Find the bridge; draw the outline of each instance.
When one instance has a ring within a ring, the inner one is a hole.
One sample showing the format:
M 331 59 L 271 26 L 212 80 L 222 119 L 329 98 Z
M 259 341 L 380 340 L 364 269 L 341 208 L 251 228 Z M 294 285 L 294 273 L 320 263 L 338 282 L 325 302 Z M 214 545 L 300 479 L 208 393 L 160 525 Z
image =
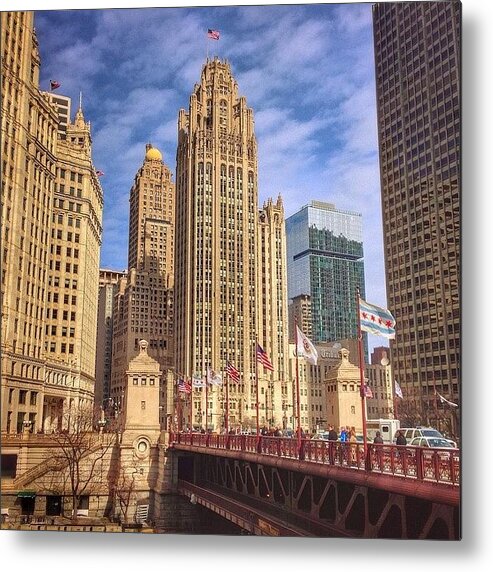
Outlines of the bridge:
M 430 449 L 406 446 L 332 442 L 320 440 L 307 440 L 249 435 L 227 435 L 188 433 L 171 433 L 168 450 L 177 460 L 177 487 L 180 494 L 188 496 L 192 502 L 202 505 L 234 523 L 250 534 L 276 536 L 307 536 L 380 538 L 455 539 L 460 538 L 460 455 L 458 449 Z

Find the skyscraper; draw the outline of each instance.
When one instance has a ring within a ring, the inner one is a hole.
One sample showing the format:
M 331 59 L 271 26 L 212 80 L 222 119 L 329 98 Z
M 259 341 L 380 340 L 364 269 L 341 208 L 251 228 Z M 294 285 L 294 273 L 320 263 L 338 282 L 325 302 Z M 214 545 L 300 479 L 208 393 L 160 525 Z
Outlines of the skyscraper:
M 259 282 L 266 279 L 261 268 L 262 260 L 269 260 L 269 272 L 272 272 L 272 260 L 282 254 L 284 226 L 282 204 L 269 205 L 261 215 L 264 227 L 259 227 L 257 177 L 257 145 L 254 130 L 253 112 L 239 92 L 229 64 L 216 58 L 207 61 L 190 98 L 189 111 L 180 110 L 178 119 L 177 194 L 181 199 L 177 202 L 175 282 L 176 358 L 178 375 L 204 375 L 208 367 L 223 374 L 228 360 L 240 371 L 240 383 L 235 388 L 236 407 L 234 415 L 237 424 L 255 426 L 256 412 L 256 343 L 265 344 L 264 349 L 275 363 L 275 372 L 265 371 L 259 366 L 259 378 L 264 386 L 259 415 L 266 419 L 266 409 L 271 408 L 272 395 L 265 396 L 266 388 L 279 371 L 287 352 L 267 316 L 259 320 L 259 298 L 266 286 Z M 207 425 L 221 428 L 224 421 L 224 389 L 216 388 L 209 393 Z M 192 423 L 205 425 L 204 390 L 196 389 L 192 397 Z M 273 306 L 281 296 L 278 289 L 272 298 L 268 293 L 269 311 L 276 311 L 274 323 L 276 331 L 285 318 L 282 308 Z M 259 252 L 259 244 L 264 244 L 264 253 Z M 282 279 L 275 287 L 283 289 Z M 272 278 L 269 288 L 277 282 Z
M 85 121 L 81 107 L 76 112 L 74 121 L 67 124 L 63 139 L 59 133 L 57 145 L 57 177 L 52 208 L 50 257 L 48 276 L 45 328 L 45 352 L 48 368 L 45 379 L 54 385 L 61 375 L 68 377 L 69 401 L 62 404 L 64 409 L 93 402 L 95 378 L 98 283 L 102 229 L 103 192 L 92 161 L 90 124 Z M 61 401 L 58 395 L 45 404 L 45 410 L 57 411 Z
M 380 163 L 388 304 L 396 319 L 396 338 L 392 345 L 392 364 L 408 405 L 416 406 L 422 422 L 441 424 L 441 418 L 446 417 L 449 432 L 457 430 L 454 409 L 435 409 L 435 389 L 455 403 L 459 397 L 460 319 L 460 147 L 460 37 L 461 3 L 452 2 L 412 2 L 375 4 L 373 11 Z
M 111 370 L 113 329 L 113 303 L 117 290 L 119 280 L 125 276 L 125 272 L 116 271 L 107 269 L 101 269 L 99 281 L 98 310 L 97 344 L 96 355 L 96 382 L 94 395 L 94 399 L 96 410 L 102 405 L 107 407 L 110 396 Z
M 128 264 L 129 268 L 127 276 L 120 279 L 114 301 L 112 363 L 110 395 L 115 403 L 122 402 L 126 381 L 126 373 L 129 363 L 140 351 L 139 343 L 142 339 L 148 342 L 148 354 L 159 362 L 164 376 L 160 388 L 161 424 L 165 423 L 166 415 L 171 415 L 173 388 L 168 386 L 167 373 L 174 367 L 173 344 L 173 285 L 175 189 L 170 170 L 163 160 L 161 151 L 147 143 L 143 163 L 136 174 L 130 193 Z
M 275 203 L 270 198 L 259 212 L 258 225 L 258 281 L 259 287 L 257 299 L 258 311 L 257 309 L 258 321 L 257 334 L 259 343 L 269 356 L 274 368 L 274 372 L 260 371 L 258 378 L 261 400 L 259 413 L 260 423 L 273 427 L 283 425 L 284 415 L 292 401 L 292 379 L 290 379 L 288 349 L 289 339 L 288 335 L 287 294 L 286 244 L 284 208 L 280 195 Z
M 97 284 L 101 238 L 102 190 L 92 163 L 90 127 L 79 108 L 73 124 L 66 115 L 62 121 L 51 94 L 39 90 L 40 59 L 32 12 L 3 12 L 1 16 L 2 44 L 2 192 L 2 384 L 2 430 L 19 433 L 26 424 L 34 431 L 67 428 L 67 411 L 81 402 L 92 402 L 94 387 Z M 70 99 L 62 97 L 67 110 L 70 106 Z
M 311 340 L 317 342 L 336 341 L 341 339 L 357 337 L 357 321 L 356 292 L 359 287 L 361 297 L 365 297 L 364 271 L 361 214 L 336 209 L 334 204 L 316 201 L 312 201 L 286 220 L 288 284 L 288 295 L 290 300 L 294 300 L 301 296 L 310 296 L 311 322 Z

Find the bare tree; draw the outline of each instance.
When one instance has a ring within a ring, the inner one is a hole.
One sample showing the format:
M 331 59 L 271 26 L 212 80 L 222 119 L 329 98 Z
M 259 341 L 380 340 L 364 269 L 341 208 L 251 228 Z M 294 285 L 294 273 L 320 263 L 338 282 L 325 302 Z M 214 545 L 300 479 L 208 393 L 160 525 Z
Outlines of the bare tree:
M 66 487 L 70 492 L 72 500 L 72 518 L 76 517 L 81 497 L 89 493 L 107 487 L 107 477 L 104 472 L 107 467 L 107 454 L 116 441 L 114 433 L 102 433 L 97 430 L 97 420 L 94 415 L 92 406 L 81 405 L 72 409 L 66 414 L 67 420 L 67 430 L 53 434 L 53 440 L 57 446 L 50 454 L 48 472 L 58 473 L 60 480 L 65 479 Z
M 128 523 L 128 512 L 132 502 L 135 500 L 136 476 L 138 473 L 138 469 L 136 463 L 134 463 L 129 466 L 125 466 L 120 463 L 118 474 L 114 486 L 114 497 L 120 507 L 121 520 L 124 524 Z

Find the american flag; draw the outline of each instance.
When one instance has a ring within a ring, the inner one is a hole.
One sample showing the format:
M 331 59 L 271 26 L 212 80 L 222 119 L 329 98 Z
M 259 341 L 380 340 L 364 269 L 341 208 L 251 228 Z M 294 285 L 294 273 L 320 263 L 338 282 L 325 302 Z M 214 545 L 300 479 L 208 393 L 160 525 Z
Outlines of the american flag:
M 178 382 L 178 390 L 179 392 L 188 393 L 186 394 L 191 393 L 192 388 L 190 382 L 184 379 L 179 379 Z
M 220 36 L 220 34 L 218 30 L 208 29 L 207 34 L 208 38 L 215 40 L 219 40 Z
M 257 344 L 257 351 L 256 353 L 257 357 L 257 361 L 263 365 L 265 369 L 267 369 L 271 371 L 275 371 L 274 370 L 273 366 L 267 354 L 259 344 Z
M 235 366 L 228 361 L 226 365 L 226 374 L 234 381 L 238 383 L 239 383 L 240 379 L 240 373 Z
M 58 81 L 54 80 L 50 80 L 50 89 L 52 90 L 57 89 L 62 86 L 61 85 Z

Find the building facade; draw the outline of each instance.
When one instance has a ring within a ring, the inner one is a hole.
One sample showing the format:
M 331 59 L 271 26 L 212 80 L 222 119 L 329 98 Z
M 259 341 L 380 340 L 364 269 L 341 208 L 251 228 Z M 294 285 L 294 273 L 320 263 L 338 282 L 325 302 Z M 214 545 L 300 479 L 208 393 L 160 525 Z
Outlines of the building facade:
M 238 86 L 232 75 L 229 64 L 215 58 L 204 65 L 199 83 L 195 87 L 191 96 L 188 112 L 179 110 L 176 188 L 181 201 L 177 202 L 175 284 L 176 353 L 177 372 L 190 378 L 193 374 L 203 376 L 209 367 L 223 374 L 228 360 L 240 371 L 241 378 L 238 390 L 238 418 L 241 423 L 255 423 L 255 350 L 257 339 L 257 303 L 258 281 L 257 265 L 258 223 L 257 150 L 252 109 L 247 107 L 246 99 L 238 94 Z M 223 388 L 209 392 L 211 422 L 217 427 L 222 425 Z M 195 389 L 192 401 L 194 423 L 205 426 L 205 390 Z
M 268 427 L 282 427 L 284 412 L 291 401 L 289 391 L 290 384 L 288 346 L 288 334 L 287 287 L 285 219 L 283 203 L 280 195 L 275 203 L 269 199 L 259 212 L 258 221 L 258 273 L 259 295 L 257 301 L 258 328 L 257 329 L 258 341 L 270 358 L 274 368 L 273 373 L 258 367 L 258 376 L 260 396 L 260 422 Z
M 71 120 L 71 98 L 54 92 L 45 92 L 45 94 L 54 105 L 56 109 L 59 120 L 58 123 L 58 134 L 60 139 L 66 139 L 67 133 L 67 127 Z M 82 108 L 82 101 L 78 107 Z
M 98 287 L 102 228 L 103 192 L 92 161 L 90 125 L 84 118 L 82 109 L 78 108 L 74 121 L 67 124 L 63 139 L 59 136 L 57 148 L 57 173 L 52 212 L 51 238 L 45 321 L 45 352 L 47 368 L 45 379 L 47 384 L 55 386 L 64 385 L 64 391 L 45 400 L 45 432 L 59 426 L 61 410 L 64 417 L 69 416 L 68 409 L 93 402 L 95 386 Z M 67 401 L 66 392 L 70 395 Z
M 126 276 L 126 272 L 116 271 L 108 269 L 101 269 L 99 277 L 98 312 L 97 326 L 96 363 L 96 379 L 94 399 L 94 403 L 96 408 L 103 406 L 105 408 L 109 407 L 111 376 L 112 347 L 113 331 L 113 303 L 117 290 L 118 283 L 120 279 Z
M 148 143 L 145 150 L 144 160 L 136 175 L 130 193 L 128 275 L 120 279 L 114 300 L 113 317 L 113 337 L 110 397 L 120 410 L 124 405 L 124 396 L 128 364 L 139 352 L 140 339 L 147 339 L 149 355 L 159 363 L 163 374 L 160 387 L 160 408 L 161 422 L 164 426 L 173 409 L 173 379 L 172 370 L 174 366 L 173 341 L 173 310 L 175 185 L 172 181 L 171 171 L 163 161 L 161 152 Z
M 39 90 L 40 59 L 32 12 L 5 12 L 1 14 L 2 34 L 2 343 L 2 431 L 19 432 L 27 425 L 33 431 L 49 431 L 63 427 L 65 415 L 71 404 L 93 400 L 96 311 L 94 298 L 82 307 L 81 301 L 96 295 L 101 233 L 102 192 L 91 161 L 90 130 L 80 111 L 74 123 L 66 125 L 73 135 L 63 141 L 59 131 L 60 117 L 50 95 Z
M 312 337 L 312 323 L 311 298 L 309 294 L 301 294 L 291 299 L 289 305 L 288 309 L 289 329 L 290 339 L 295 340 L 295 322 L 303 333 L 311 339 Z
M 436 423 L 437 413 L 433 405 L 435 388 L 448 399 L 457 404 L 460 392 L 460 73 L 461 2 L 376 3 L 373 9 L 379 143 L 386 273 L 388 304 L 397 321 L 395 341 L 391 344 L 393 369 L 404 394 L 404 401 L 412 399 L 416 402 L 421 423 Z M 456 408 L 440 412 L 448 416 L 449 432 L 458 433 Z
M 389 349 L 385 347 L 376 347 L 371 354 L 371 362 L 365 368 L 365 374 L 372 392 L 372 397 L 366 399 L 367 413 L 367 418 L 372 419 L 392 419 L 396 417 L 395 399 L 395 395 L 392 366 L 389 354 Z
M 288 285 L 288 294 L 290 301 L 309 294 L 311 305 L 311 339 L 315 342 L 335 341 L 340 339 L 357 337 L 357 300 L 356 293 L 358 288 L 363 299 L 365 294 L 362 231 L 362 220 L 360 214 L 339 210 L 332 204 L 316 201 L 311 202 L 286 220 Z

